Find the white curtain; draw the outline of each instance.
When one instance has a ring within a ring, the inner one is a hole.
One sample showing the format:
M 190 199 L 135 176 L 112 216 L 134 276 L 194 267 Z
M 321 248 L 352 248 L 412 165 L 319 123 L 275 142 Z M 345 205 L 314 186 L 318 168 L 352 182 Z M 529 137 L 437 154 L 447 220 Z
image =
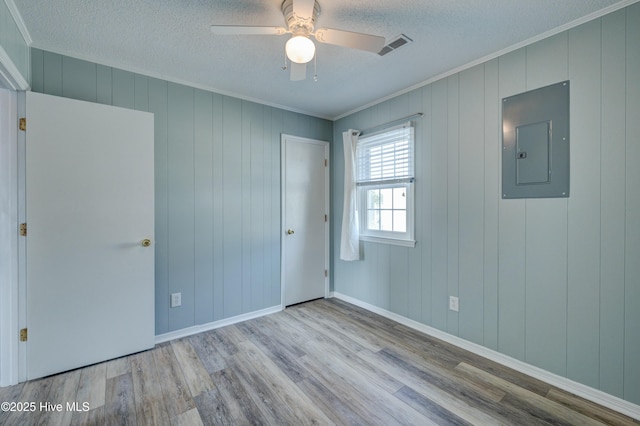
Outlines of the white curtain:
M 356 147 L 358 139 L 359 131 L 350 129 L 343 133 L 344 154 L 345 162 L 344 187 L 344 201 L 343 216 L 341 238 L 340 259 L 347 261 L 360 260 L 359 239 L 359 224 L 357 208 L 356 173 Z

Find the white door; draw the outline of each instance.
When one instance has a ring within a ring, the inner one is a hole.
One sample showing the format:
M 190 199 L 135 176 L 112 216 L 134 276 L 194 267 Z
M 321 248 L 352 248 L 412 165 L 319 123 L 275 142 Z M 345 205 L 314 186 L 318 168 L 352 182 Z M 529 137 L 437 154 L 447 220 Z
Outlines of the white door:
M 328 233 L 329 227 L 328 216 L 328 203 L 329 197 L 328 172 L 329 144 L 325 142 L 284 135 L 282 135 L 282 163 L 283 177 L 282 191 L 283 213 L 282 229 L 283 233 L 283 266 L 282 270 L 283 304 L 286 306 L 326 296 L 328 292 Z
M 154 247 L 142 243 L 146 239 L 153 241 L 154 219 L 153 114 L 27 92 L 26 97 L 27 130 L 26 135 L 26 301 L 28 337 L 26 344 L 27 380 L 102 361 L 149 348 L 154 345 Z

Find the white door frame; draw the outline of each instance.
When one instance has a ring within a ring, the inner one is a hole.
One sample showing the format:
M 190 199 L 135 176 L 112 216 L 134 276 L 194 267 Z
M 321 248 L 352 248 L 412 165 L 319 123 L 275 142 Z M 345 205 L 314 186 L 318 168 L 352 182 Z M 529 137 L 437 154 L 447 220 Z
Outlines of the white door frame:
M 0 89 L 0 245 L 0 387 L 12 385 L 18 383 L 18 345 L 19 315 L 18 280 L 19 275 L 18 238 L 18 133 L 17 125 L 18 119 L 18 99 L 17 92 L 12 90 Z
M 287 134 L 281 134 L 281 219 L 280 236 L 281 258 L 281 309 L 285 310 L 285 264 L 286 260 L 285 251 L 285 230 L 286 226 L 285 219 L 286 194 L 285 189 L 286 167 L 286 159 L 284 147 L 285 140 L 303 143 L 323 144 L 325 148 L 325 158 L 327 162 L 325 169 L 325 177 L 324 181 L 325 187 L 325 196 L 324 205 L 327 216 L 327 220 L 325 224 L 325 269 L 327 273 L 324 280 L 325 284 L 324 298 L 330 297 L 329 286 L 331 273 L 329 264 L 330 236 L 330 180 L 329 165 L 330 143 L 326 141 L 301 137 Z
M 7 90 L 0 95 L 0 232 L 2 238 L 0 250 L 0 388 L 19 383 L 19 344 L 18 339 L 21 311 L 19 304 L 20 280 L 22 273 L 20 267 L 21 255 L 18 236 L 18 225 L 21 208 L 20 203 L 21 196 L 20 159 L 19 150 L 23 147 L 24 133 L 17 130 L 18 116 L 24 114 L 23 104 L 20 100 L 19 91 L 31 90 L 29 83 L 21 73 L 2 46 L 0 46 L 0 89 Z
M 2 239 L 0 243 L 0 387 L 17 384 L 19 380 L 19 345 L 18 341 L 19 319 L 19 300 L 20 254 L 18 236 L 20 184 L 19 174 L 20 170 L 19 161 L 20 137 L 17 126 L 20 103 L 17 90 L 30 90 L 30 84 L 26 81 L 4 49 L 0 45 L 0 88 L 3 92 L 0 96 L 0 213 L 0 235 Z

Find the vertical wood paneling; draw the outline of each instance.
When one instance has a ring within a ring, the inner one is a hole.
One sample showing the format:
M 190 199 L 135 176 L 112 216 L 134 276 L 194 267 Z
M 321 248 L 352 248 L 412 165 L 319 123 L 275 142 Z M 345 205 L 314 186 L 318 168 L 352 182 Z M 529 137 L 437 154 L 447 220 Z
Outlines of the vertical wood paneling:
M 263 114 L 263 107 L 257 104 L 251 104 L 250 152 L 249 156 L 250 166 L 250 202 L 249 211 L 251 215 L 249 228 L 250 234 L 250 265 L 251 273 L 249 310 L 254 311 L 268 306 L 263 304 L 264 298 L 263 289 L 264 285 L 265 233 L 263 207 L 266 202 L 262 179 L 266 172 L 264 159 L 265 149 L 263 127 L 264 123 Z
M 526 270 L 525 335 L 526 354 L 525 361 L 560 375 L 566 375 L 566 358 L 567 336 L 566 332 L 567 298 L 566 288 L 567 272 L 567 217 L 565 200 L 543 199 L 534 201 L 527 199 L 526 251 L 527 255 Z
M 279 237 L 279 233 L 271 234 L 271 211 L 270 207 L 271 189 L 270 179 L 265 179 L 265 175 L 271 177 L 271 134 L 272 130 L 271 121 L 272 117 L 270 108 L 261 107 L 259 118 L 260 122 L 257 128 L 259 134 L 257 139 L 252 140 L 252 164 L 255 163 L 261 171 L 262 175 L 258 177 L 253 168 L 252 186 L 252 204 L 258 199 L 262 199 L 260 215 L 254 212 L 256 220 L 259 221 L 260 238 L 254 258 L 257 262 L 256 270 L 260 270 L 262 275 L 254 283 L 259 300 L 253 299 L 252 304 L 263 307 L 270 306 L 267 302 L 270 298 L 270 288 L 269 283 L 272 272 L 271 267 L 271 255 L 270 248 L 272 235 Z M 254 146 L 260 151 L 260 158 L 255 158 Z
M 428 324 L 432 324 L 433 272 L 433 253 L 432 249 L 433 231 L 433 219 L 432 215 L 434 171 L 432 165 L 433 152 L 432 151 L 433 141 L 431 137 L 433 129 L 432 112 L 432 86 L 427 86 L 421 90 L 422 96 L 422 105 L 421 110 L 424 115 L 420 122 L 420 154 L 417 158 L 417 164 L 416 169 L 418 190 L 421 195 L 421 213 L 416 216 L 416 222 L 420 222 L 420 231 L 417 235 L 418 242 L 421 246 L 421 258 L 417 261 L 421 266 L 421 275 L 420 279 L 421 289 L 421 316 L 417 320 Z
M 223 214 L 224 222 L 223 226 L 224 292 L 223 300 L 224 317 L 239 315 L 242 311 L 242 238 L 241 234 L 242 226 L 242 123 L 242 102 L 237 99 L 225 96 L 223 100 L 223 117 L 225 125 L 223 131 Z
M 370 301 L 378 306 L 389 306 L 390 300 L 384 295 L 388 295 L 388 287 L 383 287 L 384 284 L 389 284 L 385 282 L 388 275 L 388 261 L 381 265 L 378 261 L 379 246 L 368 242 L 360 242 L 361 252 L 365 262 L 369 265 L 375 265 L 375 267 L 369 267 L 363 268 L 362 265 L 350 264 L 349 273 L 353 278 L 352 282 L 359 287 L 361 282 L 368 282 L 369 284 L 364 286 L 363 291 L 367 292 L 364 300 Z
M 97 97 L 96 101 L 99 103 L 110 105 L 112 104 L 112 68 L 102 65 L 97 65 L 96 70 L 96 91 Z
M 639 173 L 640 148 L 634 135 L 640 134 L 640 56 L 640 5 L 635 4 L 609 16 L 510 53 L 499 58 L 341 119 L 333 126 L 332 173 L 332 271 L 335 290 L 482 344 L 639 404 L 640 398 L 640 339 L 636 330 L 640 319 L 640 218 Z M 32 49 L 32 87 L 45 93 L 86 98 L 94 95 L 99 102 L 150 110 L 156 117 L 156 332 L 161 333 L 213 319 L 220 319 L 280 303 L 280 133 L 323 139 L 332 137 L 331 122 L 213 94 L 210 111 L 204 93 L 193 94 L 193 89 Z M 342 202 L 342 131 L 349 127 L 367 128 L 411 113 L 420 102 L 425 116 L 420 123 L 416 186 L 418 247 L 412 250 L 365 242 L 362 262 L 338 261 Z M 500 196 L 500 99 L 569 78 L 572 82 L 572 192 L 570 200 L 502 200 Z M 183 308 L 168 309 L 168 294 L 173 291 L 183 291 Z M 448 294 L 460 295 L 460 315 L 448 311 Z M 80 80 L 72 82 L 65 63 L 70 64 Z M 253 210 L 260 206 L 270 214 L 258 215 Z M 468 297 L 482 299 L 469 307 Z M 211 146 L 204 136 L 210 126 Z M 478 297 L 475 282 L 483 282 Z
M 404 247 L 393 246 L 389 248 L 389 268 L 387 278 L 387 282 L 389 285 L 389 309 L 404 316 L 408 316 L 408 296 L 409 265 L 408 261 L 409 255 L 408 249 Z M 361 287 L 364 287 L 364 283 L 361 283 Z
M 44 90 L 44 53 L 41 49 L 31 48 L 31 85 L 32 91 L 42 93 Z
M 252 217 L 251 212 L 251 160 L 250 152 L 251 140 L 251 125 L 254 118 L 252 114 L 252 103 L 246 101 L 242 101 L 241 109 L 242 113 L 241 136 L 241 210 L 238 212 L 241 217 L 241 226 L 239 235 L 241 242 L 241 273 L 242 277 L 241 282 L 241 307 L 242 311 L 248 311 L 251 304 L 251 290 L 252 276 L 251 259 L 252 243 L 253 237 L 251 234 Z
M 116 69 L 112 69 L 112 105 L 132 109 L 135 107 L 135 75 L 130 72 Z
M 485 71 L 484 76 L 484 179 L 484 245 L 483 249 L 484 293 L 483 299 L 484 303 L 484 345 L 497 351 L 498 345 L 498 232 L 499 226 L 498 215 L 500 196 L 500 162 L 501 156 L 500 121 L 500 109 L 498 60 L 495 59 L 484 64 Z
M 499 268 L 498 273 L 499 286 L 498 301 L 498 348 L 500 352 L 521 360 L 525 359 L 525 318 L 524 314 L 525 298 L 525 273 L 526 257 L 525 246 L 526 200 L 519 200 L 501 199 L 499 205 L 499 219 L 498 240 L 499 244 L 498 263 Z M 525 49 L 520 49 L 499 58 L 499 94 L 500 99 L 525 91 L 526 60 Z
M 212 158 L 211 157 L 212 171 L 213 233 L 212 237 L 213 247 L 213 258 L 211 262 L 213 266 L 213 320 L 218 320 L 224 318 L 224 203 L 224 168 L 223 131 L 224 127 L 223 122 L 223 96 L 218 94 L 212 94 L 212 117 L 211 115 L 213 137 Z
M 431 303 L 432 321 L 431 325 L 443 331 L 447 330 L 448 301 L 447 258 L 448 247 L 447 226 L 447 204 L 448 170 L 447 158 L 448 138 L 448 93 L 447 80 L 443 79 L 432 85 L 431 120 L 431 147 L 432 157 L 430 163 L 432 171 L 432 183 L 431 226 L 432 230 L 431 249 L 433 256 L 432 262 L 431 289 Z
M 271 306 L 280 302 L 280 284 L 281 280 L 280 265 L 281 218 L 280 213 L 281 204 L 280 191 L 280 156 L 282 111 L 270 107 L 265 115 L 265 135 L 269 134 L 268 143 L 265 154 L 268 158 L 269 167 L 266 173 L 265 190 L 269 195 L 265 202 L 269 212 L 265 225 L 267 230 L 267 249 L 269 253 L 267 260 L 268 264 L 267 272 L 269 279 L 267 284 L 265 300 Z
M 401 115 L 414 94 L 422 93 L 424 109 L 431 111 L 417 166 L 417 176 L 430 175 L 429 184 L 418 178 L 416 188 L 421 199 L 418 243 L 428 241 L 428 254 L 423 245 L 420 257 L 409 248 L 406 261 L 386 244 L 364 243 L 364 260 L 343 270 L 343 262 L 336 260 L 335 290 L 403 315 L 413 315 L 413 297 L 422 297 L 421 321 L 521 360 L 635 402 L 640 398 L 640 338 L 636 328 L 640 321 L 640 200 L 637 189 L 640 184 L 640 147 L 635 136 L 640 133 L 640 50 L 640 3 L 559 34 L 341 119 L 334 125 L 335 136 L 348 127 L 361 128 L 389 121 Z M 571 198 L 501 200 L 501 98 L 571 79 Z M 460 295 L 460 314 L 448 312 L 448 295 Z M 415 288 L 415 274 L 421 274 L 419 290 Z M 341 149 L 334 166 L 340 167 Z
M 460 178 L 459 235 L 459 299 L 462 307 L 459 314 L 459 335 L 463 338 L 482 345 L 484 339 L 484 299 L 484 261 L 483 257 L 484 241 L 484 153 L 485 149 L 483 137 L 484 133 L 484 65 L 479 65 L 460 73 L 460 147 L 459 156 L 460 160 L 459 173 Z
M 296 135 L 301 134 L 301 129 L 300 120 L 298 114 L 290 111 L 283 111 L 283 133 L 292 135 Z
M 607 141 L 605 146 L 601 144 L 601 225 L 600 229 L 601 241 L 600 317 L 599 336 L 600 342 L 599 353 L 600 357 L 599 374 L 600 389 L 616 396 L 623 397 L 624 369 L 624 319 L 625 281 L 625 187 L 626 115 L 620 113 L 620 106 L 626 104 L 626 50 L 626 11 L 622 10 L 602 18 L 602 113 L 601 136 Z
M 271 162 L 272 166 L 271 173 L 271 195 L 270 199 L 271 205 L 271 220 L 270 224 L 271 234 L 270 238 L 271 256 L 271 289 L 270 306 L 281 302 L 281 275 L 280 271 L 281 255 L 280 245 L 281 237 L 281 201 L 280 186 L 281 154 L 280 150 L 281 142 L 281 133 L 284 133 L 283 128 L 284 117 L 282 110 L 275 109 L 271 109 Z
M 280 110 L 108 67 L 33 49 L 35 85 L 33 90 L 153 112 L 155 119 L 155 172 L 156 334 L 162 333 L 229 317 L 280 304 L 280 134 L 288 129 L 290 133 L 317 139 L 330 139 L 333 127 L 329 121 Z M 169 308 L 169 295 L 174 292 L 182 292 L 182 307 Z
M 74 58 L 66 57 L 62 57 L 63 96 L 65 97 L 93 102 L 97 102 L 96 64 Z
M 447 78 L 448 86 L 448 95 L 447 164 L 447 234 L 448 238 L 447 247 L 447 280 L 448 296 L 459 296 L 459 213 L 459 194 L 460 182 L 459 153 L 459 131 L 460 125 L 459 118 L 459 74 Z M 459 313 L 449 310 L 447 317 L 447 331 L 452 334 L 459 335 Z
M 597 388 L 599 383 L 599 334 L 592 331 L 599 329 L 600 265 L 600 229 L 601 217 L 600 180 L 601 131 L 600 124 L 601 100 L 601 47 L 600 20 L 596 20 L 569 31 L 569 76 L 571 83 L 571 139 L 577 149 L 571 149 L 571 173 L 581 178 L 572 180 L 568 215 L 568 246 L 567 377 Z
M 640 322 L 640 256 L 640 189 L 640 145 L 639 141 L 640 127 L 640 60 L 640 3 L 636 3 L 627 9 L 627 30 L 626 51 L 627 55 L 626 80 L 626 133 L 627 137 L 626 156 L 626 229 L 625 268 L 625 368 L 624 398 L 634 403 L 640 404 L 640 347 L 640 334 L 637 329 Z
M 169 328 L 169 253 L 168 248 L 169 244 L 168 227 L 168 136 L 167 132 L 168 112 L 168 93 L 167 82 L 155 79 L 149 79 L 149 90 L 150 112 L 154 113 L 154 162 L 155 184 L 155 300 L 156 334 L 167 332 Z
M 202 324 L 214 321 L 214 261 L 214 225 L 215 215 L 214 211 L 213 170 L 213 94 L 197 89 L 194 94 L 194 184 L 195 204 L 194 209 L 195 247 L 194 280 L 195 284 L 194 293 L 195 297 L 194 314 L 196 324 Z
M 272 210 L 271 205 L 275 196 L 272 185 L 271 178 L 273 171 L 273 164 L 272 164 L 274 145 L 272 136 L 272 108 L 263 108 L 263 115 L 262 137 L 263 141 L 262 154 L 263 174 L 261 178 L 261 189 L 263 196 L 262 213 L 261 217 L 263 232 L 262 252 L 263 256 L 262 299 L 263 306 L 273 306 L 274 304 L 269 302 L 271 298 L 271 285 L 269 284 L 274 276 L 273 265 L 274 250 L 275 252 L 278 246 L 276 242 L 280 235 L 279 228 L 273 226 Z
M 567 199 L 527 199 L 526 204 L 526 254 L 525 357 L 526 361 L 560 375 L 566 375 L 567 279 L 567 227 Z M 526 48 L 527 56 L 526 83 L 528 90 L 544 86 L 567 79 L 568 57 L 566 32 L 544 40 Z M 549 351 L 549 346 L 555 350 Z
M 45 51 L 43 54 L 44 73 L 43 78 L 43 93 L 44 93 L 56 96 L 63 96 L 62 60 L 62 56 Z
M 195 284 L 195 237 L 194 208 L 195 204 L 194 177 L 194 90 L 185 86 L 169 83 L 168 88 L 168 190 L 168 213 L 169 265 L 169 293 L 181 292 L 182 296 L 182 306 L 169 309 L 169 324 L 172 331 L 194 325 Z M 114 89 L 114 102 L 116 97 Z
M 142 111 L 149 111 L 149 95 L 148 78 L 142 75 L 134 74 L 134 109 Z
M 428 264 L 422 265 L 422 252 L 425 245 L 425 241 L 423 235 L 428 227 L 424 224 L 428 219 L 430 215 L 425 215 L 423 208 L 424 205 L 423 200 L 427 188 L 429 188 L 429 180 L 423 177 L 429 172 L 428 167 L 422 166 L 418 168 L 418 163 L 422 162 L 424 156 L 423 152 L 425 148 L 424 127 L 424 122 L 422 119 L 414 120 L 415 130 L 415 156 L 416 168 L 422 172 L 416 178 L 422 182 L 419 189 L 415 191 L 415 216 L 421 220 L 415 220 L 415 238 L 421 242 L 414 248 L 407 250 L 409 270 L 408 277 L 408 296 L 407 317 L 419 321 L 422 316 L 422 287 L 421 278 L 424 273 L 428 272 Z M 418 112 L 424 112 L 422 104 L 423 99 L 422 90 L 416 90 L 408 94 L 408 116 Z

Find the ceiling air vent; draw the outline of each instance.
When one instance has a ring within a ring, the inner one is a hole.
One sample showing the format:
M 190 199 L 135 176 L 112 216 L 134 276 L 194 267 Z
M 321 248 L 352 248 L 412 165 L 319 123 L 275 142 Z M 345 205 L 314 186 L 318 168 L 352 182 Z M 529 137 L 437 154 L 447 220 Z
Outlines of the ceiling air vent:
M 393 39 L 386 45 L 382 48 L 378 54 L 381 56 L 383 56 L 395 50 L 396 50 L 405 45 L 412 42 L 413 40 L 407 36 L 402 34 Z

